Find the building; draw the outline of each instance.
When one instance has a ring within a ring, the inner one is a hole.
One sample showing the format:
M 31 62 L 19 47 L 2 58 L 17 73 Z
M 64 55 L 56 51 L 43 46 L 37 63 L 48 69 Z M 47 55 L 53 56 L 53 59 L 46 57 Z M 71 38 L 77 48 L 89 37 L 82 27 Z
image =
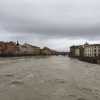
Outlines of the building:
M 52 54 L 52 50 L 47 47 L 43 47 L 45 48 L 41 49 L 41 54 L 44 55 L 51 55 Z
M 71 46 L 70 48 L 70 52 L 69 56 L 71 57 L 75 57 L 75 46 Z
M 80 46 L 76 46 L 75 49 L 75 56 L 78 57 L 80 56 Z
M 76 46 L 74 46 L 70 47 L 70 55 L 73 57 L 100 57 L 100 44 L 91 44 L 85 43 L 87 44 Z
M 93 63 L 99 63 L 100 65 L 100 44 L 91 44 L 85 43 L 87 44 L 76 46 L 74 46 L 70 47 L 70 57 L 75 57 L 80 59 L 81 60 Z
M 33 46 L 29 44 L 26 43 L 22 45 L 19 44 L 17 40 L 17 43 L 11 41 L 9 42 L 4 42 L 0 41 L 0 56 L 16 56 L 29 55 L 40 55 L 41 52 L 40 47 Z
M 25 43 L 24 45 L 20 45 L 18 46 L 18 50 L 17 54 L 20 55 L 40 55 L 40 47 L 33 46 L 29 44 Z
M 100 44 L 90 44 L 92 45 L 86 44 L 88 45 L 84 45 L 84 57 L 100 57 Z
M 84 49 L 82 45 L 78 45 L 80 46 L 71 46 L 70 49 L 70 56 L 73 57 L 83 57 L 83 53 Z
M 0 56 L 12 56 L 16 55 L 17 49 L 16 43 L 11 41 L 9 42 L 2 42 L 1 40 L 0 45 Z

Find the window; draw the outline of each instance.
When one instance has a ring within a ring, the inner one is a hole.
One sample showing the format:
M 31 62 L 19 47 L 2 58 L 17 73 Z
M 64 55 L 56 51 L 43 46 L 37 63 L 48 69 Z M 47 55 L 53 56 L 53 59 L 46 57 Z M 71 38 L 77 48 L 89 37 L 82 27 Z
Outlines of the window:
M 94 52 L 96 52 L 96 49 L 94 49 Z
M 96 53 L 94 55 L 96 58 Z

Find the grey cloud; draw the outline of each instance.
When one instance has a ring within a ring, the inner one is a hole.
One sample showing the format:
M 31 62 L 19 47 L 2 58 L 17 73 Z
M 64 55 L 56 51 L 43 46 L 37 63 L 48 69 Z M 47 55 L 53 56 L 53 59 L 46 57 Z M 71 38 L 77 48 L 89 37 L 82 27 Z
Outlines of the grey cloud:
M 8 33 L 17 34 L 14 36 L 10 37 L 10 39 L 20 39 L 27 40 L 25 39 L 31 40 L 32 38 L 30 37 L 33 37 L 40 41 L 44 39 L 45 40 L 52 39 L 52 38 L 56 39 L 71 38 L 69 39 L 78 38 L 91 40 L 95 40 L 99 39 L 100 33 L 100 10 L 99 12 L 100 6 L 100 1 L 98 0 L 0 0 L 0 30 L 7 31 L 4 33 Z M 28 34 L 28 36 L 24 35 L 24 34 Z M 23 35 L 19 35 L 19 34 L 23 34 Z
M 34 33 L 32 32 L 38 33 L 51 35 L 54 34 L 68 36 L 78 36 L 83 34 L 85 35 L 92 34 L 92 35 L 96 34 L 98 35 L 100 31 L 100 17 L 99 19 L 100 14 L 99 9 L 100 9 L 99 4 L 100 6 L 100 1 L 96 0 L 85 0 L 83 1 L 77 0 L 38 0 L 0 0 L 0 20 L 1 24 L 5 30 L 12 32 L 27 33 Z

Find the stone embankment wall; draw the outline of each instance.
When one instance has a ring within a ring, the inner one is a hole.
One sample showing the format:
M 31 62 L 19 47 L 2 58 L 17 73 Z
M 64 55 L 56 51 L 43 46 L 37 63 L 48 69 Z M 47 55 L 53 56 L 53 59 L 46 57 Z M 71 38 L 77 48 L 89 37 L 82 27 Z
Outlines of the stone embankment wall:
M 95 64 L 100 64 L 100 58 L 96 57 L 86 57 L 82 56 L 84 57 L 80 57 L 76 56 L 78 57 L 74 56 L 70 56 L 69 54 L 69 57 L 74 58 L 76 58 L 82 61 L 83 61 Z

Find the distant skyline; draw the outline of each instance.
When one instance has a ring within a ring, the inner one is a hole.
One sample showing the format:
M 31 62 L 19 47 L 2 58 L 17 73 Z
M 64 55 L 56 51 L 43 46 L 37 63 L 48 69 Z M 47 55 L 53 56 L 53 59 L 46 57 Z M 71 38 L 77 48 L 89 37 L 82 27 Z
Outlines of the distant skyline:
M 100 1 L 98 0 L 0 0 L 0 41 L 15 41 L 19 40 L 19 41 L 24 43 L 25 42 L 30 43 L 34 45 L 41 46 L 39 47 L 47 46 L 51 48 L 59 50 L 64 51 L 68 50 L 69 46 L 74 45 L 82 44 L 86 42 L 86 41 L 90 43 L 100 43 Z

